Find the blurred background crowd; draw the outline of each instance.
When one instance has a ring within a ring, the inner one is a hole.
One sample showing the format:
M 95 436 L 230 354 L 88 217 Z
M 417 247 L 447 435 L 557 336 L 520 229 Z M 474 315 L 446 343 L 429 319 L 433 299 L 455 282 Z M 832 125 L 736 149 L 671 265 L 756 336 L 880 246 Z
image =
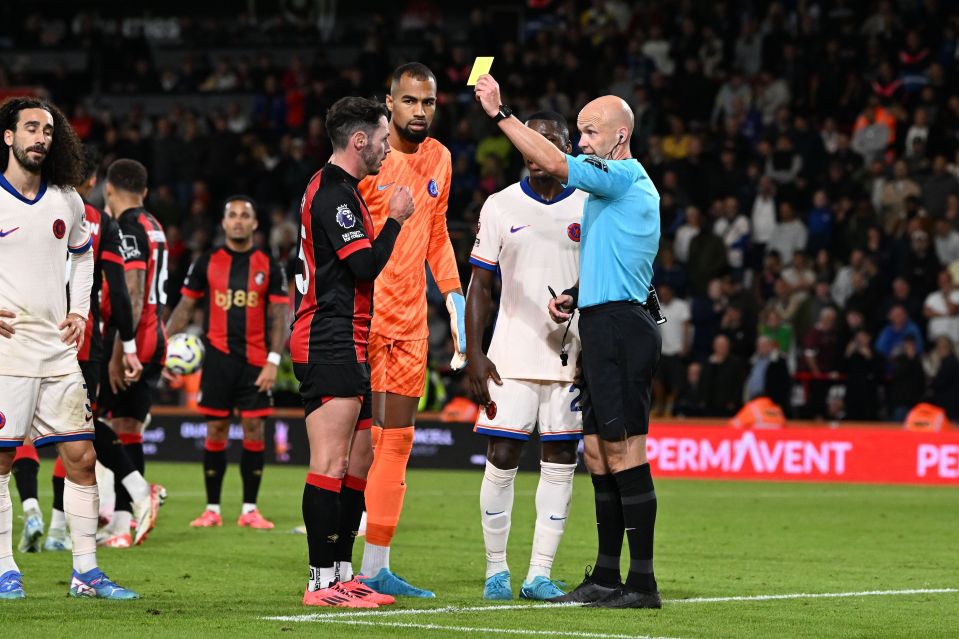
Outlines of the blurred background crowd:
M 637 119 L 631 146 L 660 191 L 663 239 L 654 275 L 668 322 L 663 327 L 663 356 L 655 389 L 655 414 L 725 418 L 754 396 L 771 396 L 790 417 L 831 420 L 899 420 L 918 401 L 929 401 L 959 420 L 959 34 L 959 7 L 951 0 L 733 2 L 583 0 L 482 3 L 413 0 L 372 8 L 330 0 L 282 0 L 197 8 L 174 0 L 150 11 L 128 3 L 5 3 L 0 9 L 0 95 L 34 92 L 49 96 L 68 116 L 82 138 L 100 148 L 104 166 L 120 156 L 140 160 L 150 171 L 149 208 L 165 226 L 171 247 L 170 304 L 175 304 L 189 261 L 218 240 L 220 204 L 227 194 L 244 191 L 257 200 L 260 225 L 256 240 L 295 270 L 296 215 L 305 184 L 331 153 L 322 120 L 329 106 L 342 95 L 384 95 L 392 68 L 408 60 L 422 60 L 438 76 L 439 106 L 432 134 L 451 149 L 454 165 L 448 219 L 465 286 L 477 215 L 486 197 L 521 178 L 522 159 L 477 106 L 465 84 L 474 55 L 496 55 L 493 72 L 515 113 L 554 109 L 574 123 L 578 109 L 596 95 L 612 93 L 629 102 Z M 451 349 L 447 320 L 438 291 L 431 290 L 431 349 L 437 398 L 458 394 L 461 381 L 445 369 Z

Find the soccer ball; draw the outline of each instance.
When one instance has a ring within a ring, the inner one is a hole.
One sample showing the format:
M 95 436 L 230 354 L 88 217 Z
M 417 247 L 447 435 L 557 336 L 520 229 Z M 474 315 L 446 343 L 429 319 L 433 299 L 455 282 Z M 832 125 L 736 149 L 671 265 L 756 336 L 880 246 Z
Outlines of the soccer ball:
M 202 366 L 205 350 L 202 341 L 195 335 L 184 333 L 180 333 L 168 339 L 165 367 L 176 374 L 189 374 L 194 372 Z

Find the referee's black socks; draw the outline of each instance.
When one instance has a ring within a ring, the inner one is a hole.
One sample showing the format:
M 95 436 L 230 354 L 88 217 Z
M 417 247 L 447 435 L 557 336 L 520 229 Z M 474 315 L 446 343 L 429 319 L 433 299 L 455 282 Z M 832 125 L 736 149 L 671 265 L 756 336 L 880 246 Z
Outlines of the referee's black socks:
M 624 517 L 618 484 L 614 474 L 598 475 L 592 474 L 591 477 L 594 488 L 594 492 L 598 539 L 598 555 L 591 576 L 592 580 L 602 585 L 615 586 L 621 582 L 620 561 L 624 532 Z
M 646 463 L 614 474 L 616 484 L 618 485 L 622 511 L 622 516 L 629 546 L 630 566 L 625 585 L 635 589 L 652 592 L 657 590 L 653 567 L 654 531 L 657 507 L 657 502 L 650 470 L 650 465 Z

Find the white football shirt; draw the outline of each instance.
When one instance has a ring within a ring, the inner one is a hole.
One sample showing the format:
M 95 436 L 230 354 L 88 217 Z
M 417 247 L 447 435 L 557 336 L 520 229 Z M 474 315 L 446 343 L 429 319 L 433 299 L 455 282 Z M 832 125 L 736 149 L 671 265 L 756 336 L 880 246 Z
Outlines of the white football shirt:
M 549 203 L 542 200 L 525 179 L 489 197 L 481 210 L 479 230 L 469 262 L 475 266 L 500 272 L 502 281 L 500 305 L 488 356 L 503 378 L 564 382 L 570 382 L 574 379 L 576 359 L 580 348 L 576 315 L 567 336 L 568 366 L 561 366 L 560 351 L 566 324 L 556 324 L 550 319 L 547 308 L 550 287 L 559 294 L 579 280 L 580 225 L 587 193 L 569 187 Z
M 11 339 L 0 337 L 0 375 L 28 377 L 52 377 L 79 371 L 76 345 L 61 342 L 58 326 L 66 317 L 68 310 L 64 261 L 69 252 L 80 254 L 90 249 L 91 237 L 85 218 L 83 201 L 73 188 L 64 189 L 43 184 L 34 200 L 26 200 L 0 173 L 0 308 L 16 313 L 15 319 L 3 318 L 16 329 Z

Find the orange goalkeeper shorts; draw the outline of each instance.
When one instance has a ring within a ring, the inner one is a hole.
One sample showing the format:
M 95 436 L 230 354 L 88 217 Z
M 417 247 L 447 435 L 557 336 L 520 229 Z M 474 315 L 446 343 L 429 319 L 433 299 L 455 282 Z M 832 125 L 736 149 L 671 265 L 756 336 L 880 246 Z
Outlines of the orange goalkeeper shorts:
M 371 385 L 373 392 L 387 392 L 410 397 L 418 398 L 422 396 L 426 377 L 428 350 L 428 339 L 406 341 L 393 339 L 371 332 L 369 336 L 368 359 L 371 369 Z

